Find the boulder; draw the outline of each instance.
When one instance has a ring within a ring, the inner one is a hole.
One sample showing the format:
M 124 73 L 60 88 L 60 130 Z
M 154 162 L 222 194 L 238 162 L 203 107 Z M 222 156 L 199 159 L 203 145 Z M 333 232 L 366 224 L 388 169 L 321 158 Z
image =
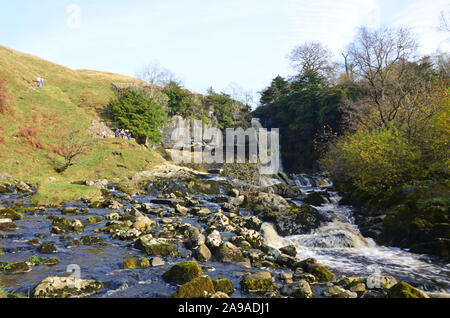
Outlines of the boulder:
M 220 278 L 213 280 L 214 290 L 217 292 L 222 292 L 230 296 L 235 292 L 235 289 L 231 281 L 227 278 Z
M 285 296 L 297 298 L 313 298 L 314 294 L 308 282 L 304 280 L 301 280 L 296 282 L 288 284 L 283 286 L 281 290 L 281 294 Z
M 134 247 L 143 251 L 148 255 L 155 256 L 169 256 L 178 257 L 178 252 L 177 247 L 173 245 L 168 243 L 166 239 L 155 239 L 150 235 L 146 235 L 140 237 L 135 243 Z
M 215 294 L 213 283 L 210 277 L 206 275 L 201 276 L 197 277 L 179 287 L 176 293 L 170 296 L 173 298 L 182 298 L 186 299 L 193 298 L 206 298 L 210 297 Z
M 254 274 L 246 275 L 241 281 L 241 286 L 244 291 L 257 294 L 263 294 L 269 291 L 275 290 L 275 287 L 271 273 L 267 272 L 259 272 Z
M 203 275 L 203 271 L 197 262 L 193 261 L 185 261 L 187 262 L 180 263 L 173 266 L 167 271 L 163 274 L 163 278 L 166 282 L 173 283 L 181 285 L 191 281 L 192 280 Z
M 78 279 L 67 277 L 49 277 L 45 279 L 35 287 L 31 295 L 36 298 L 67 298 L 71 297 L 78 298 L 91 296 L 99 292 L 103 288 L 103 284 L 99 281 L 91 280 L 86 280 Z
M 430 297 L 423 292 L 415 288 L 409 284 L 405 282 L 400 282 L 395 285 L 388 290 L 388 298 L 428 298 Z
M 222 244 L 217 250 L 215 254 L 216 258 L 221 262 L 226 263 L 237 263 L 242 262 L 244 258 L 241 250 L 230 242 L 225 242 L 227 243 Z

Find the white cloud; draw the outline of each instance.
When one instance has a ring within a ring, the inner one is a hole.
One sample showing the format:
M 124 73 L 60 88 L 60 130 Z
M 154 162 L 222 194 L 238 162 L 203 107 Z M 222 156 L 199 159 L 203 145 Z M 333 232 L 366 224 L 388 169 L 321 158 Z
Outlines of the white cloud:
M 449 13 L 450 11 L 450 2 L 447 0 L 417 0 L 399 13 L 393 26 L 405 26 L 410 28 L 418 36 L 421 47 L 421 53 L 425 54 L 429 54 L 434 52 L 438 49 L 442 51 L 450 51 L 450 41 L 449 32 L 442 32 L 438 31 L 440 13 L 443 11 Z

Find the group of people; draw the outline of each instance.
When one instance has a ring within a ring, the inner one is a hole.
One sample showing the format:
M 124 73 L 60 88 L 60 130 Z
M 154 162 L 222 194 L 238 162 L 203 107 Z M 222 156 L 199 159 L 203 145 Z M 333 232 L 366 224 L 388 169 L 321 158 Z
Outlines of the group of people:
M 129 130 L 119 129 L 121 130 L 117 129 L 115 131 L 115 137 L 118 138 L 126 139 L 131 140 L 132 137 L 130 132 Z
M 44 79 L 42 77 L 38 76 L 37 79 L 37 86 L 38 88 L 43 87 L 44 87 Z

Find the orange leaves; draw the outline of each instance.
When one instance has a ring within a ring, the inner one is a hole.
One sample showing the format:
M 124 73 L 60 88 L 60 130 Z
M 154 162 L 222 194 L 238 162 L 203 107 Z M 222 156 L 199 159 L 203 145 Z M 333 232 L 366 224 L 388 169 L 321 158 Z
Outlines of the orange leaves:
M 22 138 L 23 142 L 30 145 L 34 148 L 37 149 L 42 149 L 43 145 L 40 139 L 39 133 L 36 127 L 32 126 L 28 127 L 23 127 L 19 129 L 20 130 L 15 133 L 14 133 L 13 137 Z

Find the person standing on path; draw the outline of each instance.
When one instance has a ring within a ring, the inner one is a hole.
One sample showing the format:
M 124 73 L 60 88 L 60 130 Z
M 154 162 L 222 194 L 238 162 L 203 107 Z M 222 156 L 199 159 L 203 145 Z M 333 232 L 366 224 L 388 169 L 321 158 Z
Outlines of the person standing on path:
M 41 83 L 41 79 L 38 75 L 37 79 L 37 83 L 38 89 L 40 87 Z
M 40 81 L 41 87 L 44 87 L 44 80 L 41 76 Z

